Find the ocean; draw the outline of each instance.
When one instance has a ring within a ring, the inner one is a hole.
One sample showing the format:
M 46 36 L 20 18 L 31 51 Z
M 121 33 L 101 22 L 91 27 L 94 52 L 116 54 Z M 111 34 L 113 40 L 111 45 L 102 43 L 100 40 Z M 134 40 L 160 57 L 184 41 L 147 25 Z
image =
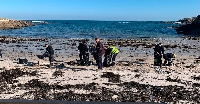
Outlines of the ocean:
M 0 35 L 7 36 L 27 37 L 52 38 L 93 38 L 97 37 L 107 39 L 120 39 L 141 38 L 161 38 L 176 37 L 180 37 L 184 35 L 178 34 L 177 34 L 175 30 L 171 27 L 179 25 L 172 22 L 154 21 L 100 21 L 80 20 L 43 20 L 48 23 L 46 24 L 38 24 L 35 26 L 25 27 L 20 29 L 0 30 Z

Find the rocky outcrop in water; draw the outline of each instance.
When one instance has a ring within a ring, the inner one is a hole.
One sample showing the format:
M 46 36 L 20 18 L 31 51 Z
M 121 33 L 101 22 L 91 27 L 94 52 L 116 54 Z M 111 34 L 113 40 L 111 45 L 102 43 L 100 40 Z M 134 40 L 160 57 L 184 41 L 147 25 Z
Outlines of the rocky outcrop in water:
M 198 17 L 189 18 L 185 18 L 178 21 L 179 23 L 180 21 L 181 25 L 177 27 L 175 27 L 175 31 L 176 30 L 178 34 L 191 35 L 199 36 L 200 34 L 200 15 L 196 16 Z
M 179 23 L 183 25 L 186 24 L 184 25 L 189 24 L 190 24 L 198 17 L 193 17 L 191 18 L 184 18 L 177 21 L 176 23 Z
M 0 19 L 0 30 L 12 29 L 16 29 L 24 27 L 32 26 L 36 25 L 34 23 L 26 21 L 18 20 L 14 20 L 4 19 Z

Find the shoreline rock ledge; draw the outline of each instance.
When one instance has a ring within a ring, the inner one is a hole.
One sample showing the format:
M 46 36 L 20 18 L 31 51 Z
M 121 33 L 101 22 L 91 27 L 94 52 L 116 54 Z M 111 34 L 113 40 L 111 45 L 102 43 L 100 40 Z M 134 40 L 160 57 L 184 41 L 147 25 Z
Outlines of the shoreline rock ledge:
M 4 18 L 0 18 L 0 30 L 14 29 L 18 29 L 23 27 L 34 26 L 35 26 L 35 24 L 31 22 L 27 21 L 19 20 L 12 20 Z
M 176 31 L 178 34 L 191 35 L 196 36 L 200 36 L 200 15 L 196 16 L 198 17 L 187 18 L 181 19 L 178 21 L 176 22 L 180 22 L 180 26 L 174 27 Z

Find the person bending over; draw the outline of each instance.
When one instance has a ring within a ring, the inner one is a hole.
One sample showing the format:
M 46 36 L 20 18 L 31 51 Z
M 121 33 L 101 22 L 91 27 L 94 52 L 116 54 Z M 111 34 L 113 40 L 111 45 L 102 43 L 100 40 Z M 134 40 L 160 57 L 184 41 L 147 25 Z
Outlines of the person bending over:
M 119 51 L 116 47 L 112 46 L 109 47 L 112 49 L 111 52 L 112 57 L 112 61 L 111 65 L 114 66 L 115 65 L 115 61 L 117 54 L 118 56 Z
M 116 57 L 119 52 L 119 50 L 114 46 L 107 46 L 105 50 L 105 54 L 104 57 L 105 55 L 104 62 L 104 66 L 111 66 L 109 65 L 114 66 L 115 65 L 115 61 Z M 111 65 L 110 62 L 110 61 L 112 61 Z
M 177 56 L 174 54 L 170 53 L 166 53 L 166 55 L 165 53 L 163 57 L 165 60 L 163 65 L 165 66 L 168 65 L 166 66 L 171 66 L 172 64 L 172 58 L 175 58 Z
M 54 65 L 53 64 L 54 59 L 53 54 L 54 56 L 54 51 L 51 45 L 47 44 L 45 44 L 46 50 L 46 54 L 49 58 L 50 66 Z
M 80 52 L 79 55 L 80 61 L 84 63 L 83 64 L 88 62 L 89 60 L 89 55 L 88 51 L 89 49 L 87 45 L 86 41 L 82 41 L 82 43 L 79 43 L 78 50 Z

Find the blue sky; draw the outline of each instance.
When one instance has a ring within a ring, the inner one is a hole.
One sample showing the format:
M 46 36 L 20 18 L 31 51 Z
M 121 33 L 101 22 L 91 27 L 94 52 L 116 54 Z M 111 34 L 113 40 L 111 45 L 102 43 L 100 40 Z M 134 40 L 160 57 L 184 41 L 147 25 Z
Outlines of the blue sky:
M 160 20 L 163 21 L 178 20 L 182 18 L 189 17 L 195 17 L 200 14 L 200 0 L 0 0 L 0 17 L 3 17 L 12 19 L 27 20 L 101 20 L 116 21 L 114 20 L 120 21 L 124 20 L 125 21 L 156 21 Z

